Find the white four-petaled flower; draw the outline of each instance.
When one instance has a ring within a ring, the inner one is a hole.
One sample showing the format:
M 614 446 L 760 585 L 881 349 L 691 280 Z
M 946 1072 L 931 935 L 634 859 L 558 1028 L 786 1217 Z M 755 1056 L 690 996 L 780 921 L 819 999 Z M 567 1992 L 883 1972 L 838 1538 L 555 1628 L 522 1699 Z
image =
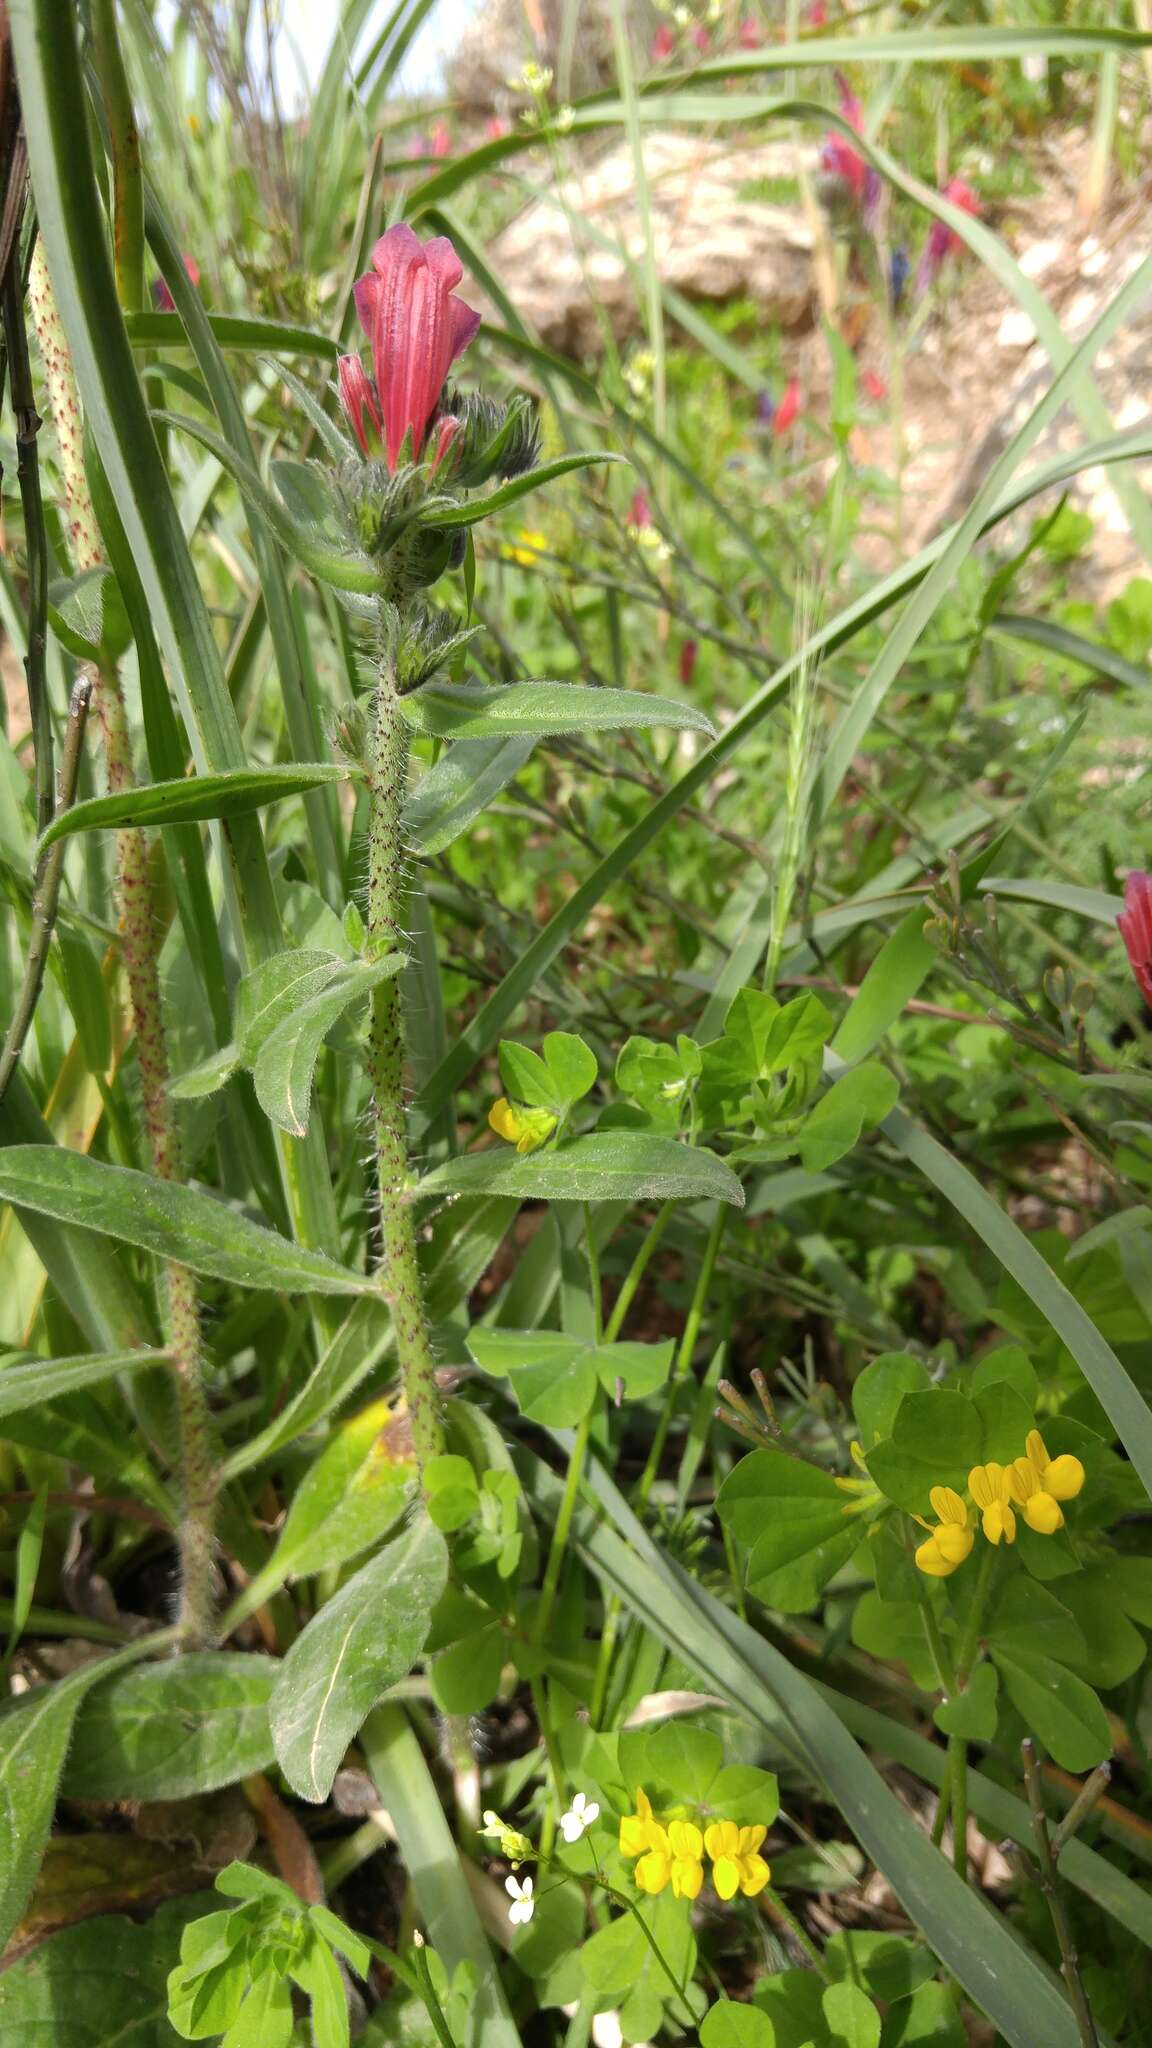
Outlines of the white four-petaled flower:
M 530 1921 L 534 1913 L 533 1881 L 530 1875 L 521 1880 L 509 1875 L 505 1880 L 505 1888 L 513 1902 L 509 1908 L 509 1919 L 513 1925 L 524 1925 Z
M 599 1817 L 600 1810 L 598 1802 L 589 1802 L 583 1792 L 577 1792 L 574 1796 L 570 1810 L 561 1817 L 559 1825 L 565 1843 L 571 1845 L 579 1841 L 585 1832 Z

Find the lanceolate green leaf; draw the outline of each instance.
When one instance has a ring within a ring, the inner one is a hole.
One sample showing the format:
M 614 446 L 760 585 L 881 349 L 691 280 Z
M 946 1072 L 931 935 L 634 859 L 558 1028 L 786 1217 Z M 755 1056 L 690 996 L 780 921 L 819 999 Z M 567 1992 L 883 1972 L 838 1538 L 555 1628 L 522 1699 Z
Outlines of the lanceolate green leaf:
M 744 1199 L 740 1181 L 720 1159 L 706 1149 L 684 1145 L 672 1138 L 621 1130 L 587 1136 L 562 1146 L 521 1157 L 514 1150 L 496 1147 L 448 1161 L 419 1182 L 420 1195 L 486 1192 L 535 1200 L 580 1201 L 659 1199 L 718 1199 L 742 1208 Z
M 448 1560 L 446 1540 L 422 1512 L 409 1528 L 360 1570 L 329 1600 L 296 1640 L 284 1660 L 272 1696 L 270 1713 L 278 1763 L 298 1795 L 313 1802 L 325 1801 L 348 1744 L 387 1690 L 409 1672 L 428 1634 L 432 1610 L 445 1588 Z
M 137 1350 L 63 1358 L 24 1358 L 0 1368 L 0 1418 L 125 1373 L 149 1366 L 166 1364 L 170 1355 L 166 1350 L 142 1348 Z
M 0 1199 L 147 1249 L 162 1257 L 246 1287 L 327 1294 L 372 1293 L 373 1281 L 286 1239 L 205 1193 L 133 1170 L 107 1164 L 55 1146 L 19 1146 L 0 1149 Z
M 216 313 L 206 315 L 219 346 L 226 350 L 312 356 L 334 364 L 339 349 L 330 336 L 310 329 L 270 320 Z M 188 341 L 182 322 L 173 312 L 147 312 L 126 315 L 125 324 L 129 340 L 136 346 L 144 348 L 187 348 Z
M 528 683 L 494 687 L 432 683 L 402 699 L 402 708 L 409 723 L 418 731 L 443 738 L 478 738 L 556 735 L 662 726 L 713 733 L 709 719 L 696 707 L 640 692 L 557 683 Z
M 151 827 L 241 816 L 264 806 L 332 782 L 347 780 L 352 771 L 344 765 L 329 762 L 233 770 L 219 775 L 201 775 L 174 781 L 146 784 L 116 794 L 87 800 L 56 816 L 40 838 L 39 848 L 41 852 L 55 841 L 79 832 L 132 826 Z
M 264 1039 L 254 1062 L 253 1079 L 258 1099 L 272 1122 L 298 1136 L 307 1129 L 313 1077 L 322 1044 L 349 1007 L 365 999 L 380 982 L 399 973 L 405 964 L 402 954 L 393 954 L 376 963 L 358 963 L 337 973 L 327 986 L 295 1009 Z
M 1152 1497 L 1152 1413 L 1125 1369 L 1090 1317 L 1015 1223 L 959 1161 L 903 1112 L 895 1109 L 881 1126 L 886 1135 L 967 1221 L 1039 1309 L 1077 1361 L 1109 1417 L 1147 1491 Z
M 430 512 L 422 518 L 421 524 L 434 528 L 453 530 L 472 526 L 491 514 L 507 508 L 529 492 L 542 487 L 578 470 L 599 464 L 621 462 L 624 458 L 608 451 L 592 451 L 564 456 L 515 478 L 482 497 L 472 499 L 461 505 Z
M 403 814 L 403 827 L 410 844 L 429 857 L 448 847 L 518 774 L 536 745 L 535 736 L 510 740 L 459 740 L 449 748 L 416 785 L 409 796 Z

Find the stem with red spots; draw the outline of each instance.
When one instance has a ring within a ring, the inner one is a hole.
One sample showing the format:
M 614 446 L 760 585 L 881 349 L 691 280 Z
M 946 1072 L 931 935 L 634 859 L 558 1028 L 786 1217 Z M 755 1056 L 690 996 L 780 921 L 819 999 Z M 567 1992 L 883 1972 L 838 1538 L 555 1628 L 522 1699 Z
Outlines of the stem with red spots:
M 395 976 L 380 983 L 373 994 L 369 1046 L 381 1237 L 381 1271 L 393 1318 L 400 1372 L 410 1418 L 414 1453 L 421 1468 L 444 1448 L 443 1419 L 411 1209 L 412 1174 L 408 1158 L 404 1090 L 404 1038 L 399 984 Z M 367 925 L 370 937 L 403 946 L 403 910 L 406 857 L 401 818 L 407 784 L 409 740 L 392 664 L 383 662 L 372 704 L 369 749 L 369 855 Z

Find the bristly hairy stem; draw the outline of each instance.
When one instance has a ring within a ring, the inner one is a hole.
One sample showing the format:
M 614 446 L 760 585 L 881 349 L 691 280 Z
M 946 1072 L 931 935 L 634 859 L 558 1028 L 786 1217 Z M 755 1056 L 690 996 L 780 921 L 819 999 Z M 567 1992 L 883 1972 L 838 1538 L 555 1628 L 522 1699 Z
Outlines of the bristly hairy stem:
M 408 1157 L 404 1089 L 404 1038 L 399 986 L 394 977 L 379 984 L 373 995 L 369 1047 L 381 1238 L 381 1271 L 393 1318 L 402 1383 L 409 1412 L 414 1453 L 421 1469 L 444 1448 L 442 1413 L 410 1201 L 412 1178 Z M 402 948 L 405 855 L 401 818 L 407 783 L 409 740 L 392 665 L 385 659 L 380 665 L 372 706 L 370 729 L 367 928 L 370 938 Z
M 194 1646 L 211 1640 L 214 1602 L 213 1530 L 216 1480 L 209 1411 L 203 1384 L 199 1299 L 194 1275 L 184 1266 L 168 1262 L 164 1268 L 165 1331 L 172 1358 L 183 1501 L 179 1532 L 180 1574 L 179 1627 L 184 1644 Z M 131 1005 L 150 1162 L 158 1178 L 180 1182 L 184 1178 L 176 1116 L 168 1092 L 170 1069 L 161 994 L 153 881 L 147 841 L 141 830 L 123 830 L 116 834 L 117 888 L 122 952 Z M 100 567 L 104 557 L 84 464 L 82 418 L 68 349 L 42 253 L 38 247 L 30 275 L 30 299 L 56 425 L 74 561 L 79 571 Z M 94 699 L 103 737 L 109 791 L 119 792 L 134 786 L 135 776 L 128 723 L 118 672 L 111 662 L 101 669 Z

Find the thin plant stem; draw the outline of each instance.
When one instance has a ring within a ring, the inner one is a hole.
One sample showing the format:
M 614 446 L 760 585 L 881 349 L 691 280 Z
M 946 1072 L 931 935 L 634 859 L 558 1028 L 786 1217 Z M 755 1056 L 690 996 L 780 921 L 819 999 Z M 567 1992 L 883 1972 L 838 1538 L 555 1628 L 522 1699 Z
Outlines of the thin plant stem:
M 40 868 L 32 908 L 32 928 L 21 988 L 0 1056 L 0 1099 L 1 1103 L 22 1055 L 42 989 L 57 913 L 67 844 L 62 838 L 50 848 Z M 67 811 L 74 801 L 93 686 L 89 675 L 81 675 L 73 686 L 62 758 L 55 816 Z
M 674 1211 L 674 1203 L 666 1202 L 661 1207 L 649 1228 L 623 1282 L 605 1327 L 604 1340 L 610 1344 L 617 1338 L 649 1264 L 660 1242 Z
M 690 1368 L 706 1307 L 708 1294 L 729 1214 L 728 1204 L 718 1203 L 698 1273 L 692 1300 L 668 1386 L 664 1405 L 636 1493 L 637 1500 L 646 1504 L 657 1472 L 670 1426 L 680 1379 Z
M 395 976 L 377 985 L 372 998 L 369 1050 L 381 1239 L 380 1269 L 394 1324 L 398 1359 L 411 1427 L 413 1451 L 421 1470 L 444 1448 L 442 1409 L 420 1271 L 410 1197 L 413 1179 L 408 1155 L 404 1083 L 405 1050 L 399 984 Z M 369 790 L 367 930 L 374 944 L 402 947 L 406 857 L 401 819 L 407 784 L 409 741 L 394 670 L 387 657 L 381 662 L 371 710 Z
M 931 1605 L 926 1600 L 921 1607 L 922 1622 L 937 1676 L 939 1687 L 946 1699 L 951 1697 L 957 1689 L 955 1670 Z
M 534 1639 L 538 1644 L 544 1638 L 551 1615 L 581 1482 L 595 1411 L 591 1408 L 579 1425 L 569 1460 L 564 1490 L 554 1530 L 534 1626 Z
M 170 1261 L 163 1266 L 164 1324 L 175 1398 L 182 1501 L 178 1537 L 180 1580 L 178 1623 L 185 1644 L 198 1645 L 211 1640 L 215 1597 L 213 1546 L 216 1481 L 210 1414 L 204 1388 L 199 1301 L 196 1279 L 188 1268 Z M 156 1177 L 179 1184 L 185 1179 L 178 1127 L 169 1091 L 170 1065 L 161 991 L 153 873 L 145 834 L 131 828 L 115 834 L 121 951 L 129 990 L 150 1163 Z M 29 274 L 30 300 L 56 425 L 74 561 L 81 571 L 102 566 L 103 552 L 84 463 L 82 420 L 70 356 L 42 252 L 38 245 Z M 103 736 L 108 789 L 115 794 L 136 786 L 130 735 L 118 671 L 112 662 L 101 667 L 94 699 Z
M 25 536 L 27 588 L 27 616 L 25 668 L 34 747 L 37 830 L 44 831 L 54 809 L 53 737 L 46 673 L 48 580 L 48 550 L 37 447 L 40 420 L 35 405 L 18 260 L 14 251 L 5 275 L 0 298 L 15 430 L 17 469 Z
M 1038 1885 L 1047 1903 L 1061 1957 L 1061 1969 L 1083 2048 L 1099 2048 L 1099 2037 L 1080 1973 L 1077 1949 L 1059 1878 L 1044 1803 L 1034 1743 L 1029 1736 L 1022 1742 L 1021 1751 L 1038 1866 Z

